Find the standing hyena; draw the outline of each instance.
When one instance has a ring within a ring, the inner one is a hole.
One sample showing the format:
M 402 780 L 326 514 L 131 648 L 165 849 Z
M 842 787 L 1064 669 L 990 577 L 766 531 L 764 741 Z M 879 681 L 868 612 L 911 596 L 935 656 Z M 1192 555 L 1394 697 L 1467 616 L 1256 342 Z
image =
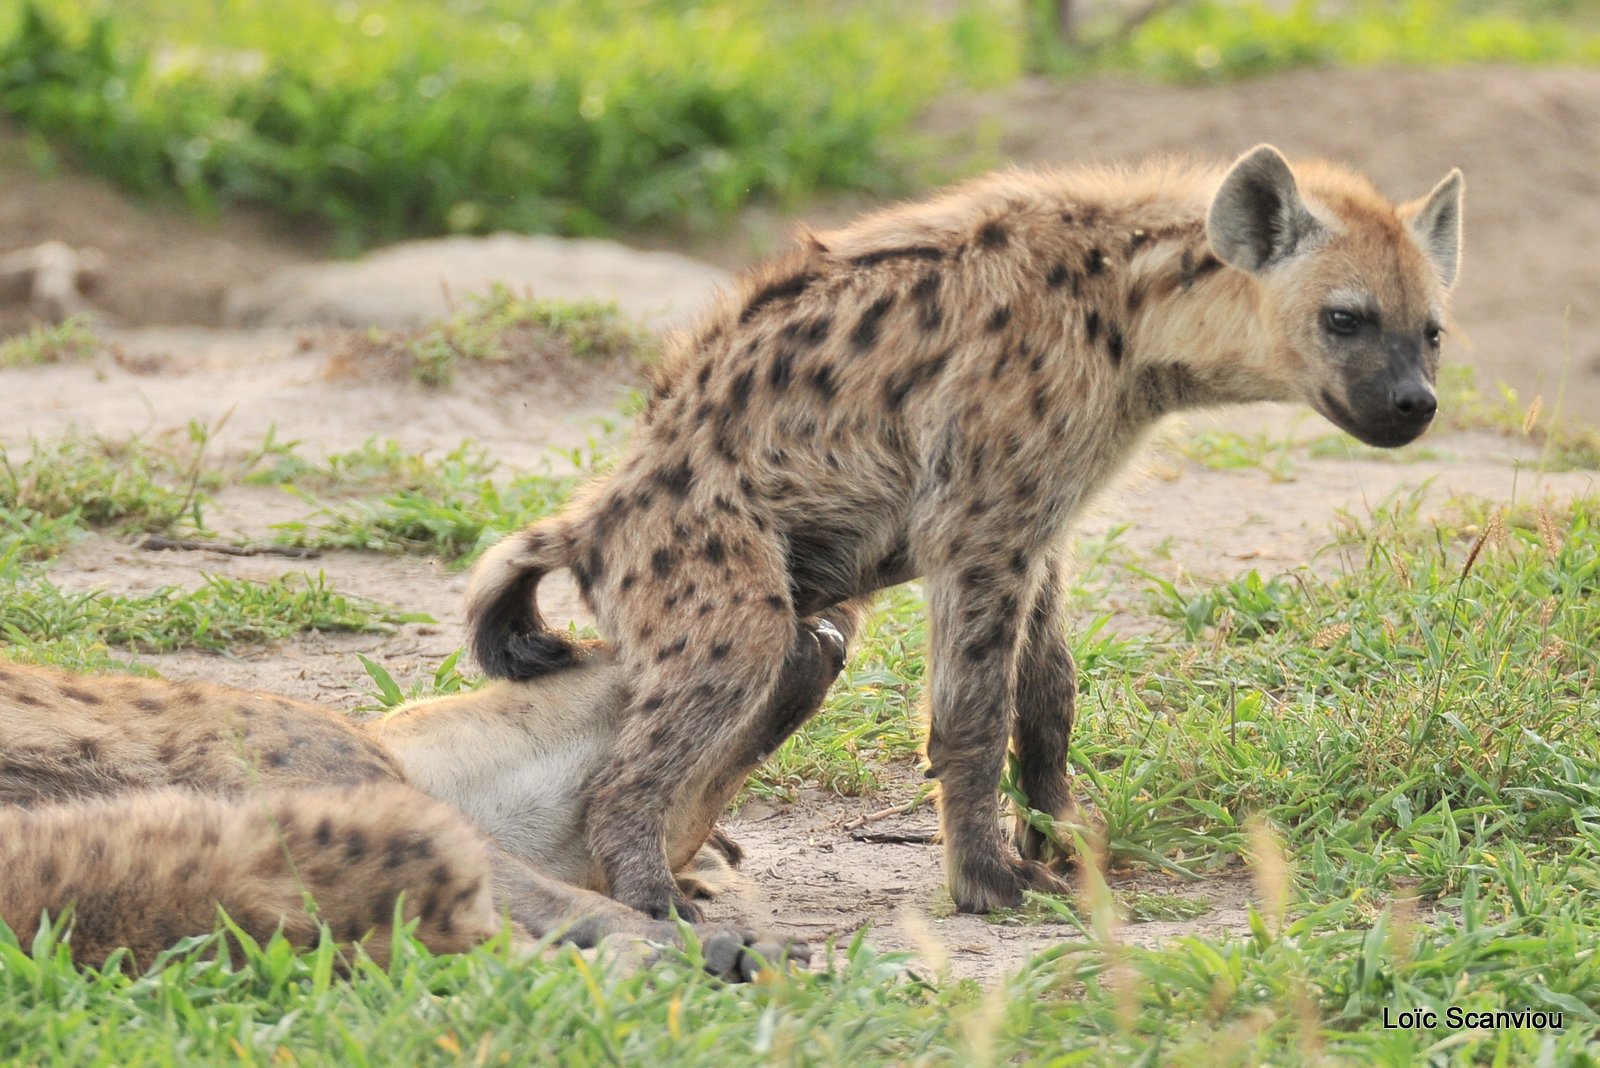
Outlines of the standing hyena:
M 590 834 L 617 898 L 651 913 L 696 911 L 677 897 L 663 852 L 660 797 L 713 777 L 774 682 L 802 619 L 922 575 L 930 609 L 931 726 L 926 755 L 938 779 L 950 891 L 964 911 L 1016 905 L 1025 887 L 1059 887 L 1037 860 L 1043 844 L 1018 823 L 1015 858 L 998 831 L 997 785 L 1010 737 L 1031 804 L 1058 814 L 1070 804 L 1066 760 L 1075 686 L 1057 579 L 1067 524 L 1165 413 L 1234 402 L 1302 400 L 1363 441 L 1388 448 L 1414 440 L 1433 419 L 1440 332 L 1460 253 L 1461 174 L 1452 171 L 1424 200 L 1396 207 L 1357 174 L 1319 162 L 1292 169 L 1274 148 L 1260 146 L 1225 170 L 1164 163 L 1136 169 L 1001 174 L 816 238 L 750 277 L 668 361 L 627 455 L 611 476 L 563 514 L 506 539 L 480 563 L 469 598 L 476 654 L 491 675 L 539 676 L 571 657 L 566 637 L 546 630 L 533 600 L 542 573 L 567 566 L 632 671 L 635 707 L 609 770 L 589 782 Z

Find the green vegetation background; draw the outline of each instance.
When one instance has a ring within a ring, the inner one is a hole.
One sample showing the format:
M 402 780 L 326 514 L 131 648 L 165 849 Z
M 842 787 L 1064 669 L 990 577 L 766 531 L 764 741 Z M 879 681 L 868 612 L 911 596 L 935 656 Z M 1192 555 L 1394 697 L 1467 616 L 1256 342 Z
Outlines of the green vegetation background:
M 1007 84 L 1029 69 L 1068 77 L 1105 68 L 1176 80 L 1224 79 L 1308 64 L 1600 63 L 1600 5 L 1593 0 L 1357 0 L 1345 3 L 1196 0 L 1178 5 L 1101 46 L 1064 51 L 1047 31 L 1048 2 L 962 0 L 952 5 L 865 0 L 812 3 L 752 0 L 28 0 L 0 14 L 0 109 L 86 167 L 144 194 L 174 190 L 204 210 L 247 201 L 332 225 L 351 246 L 408 234 L 510 230 L 591 233 L 644 224 L 706 224 L 759 196 L 791 203 L 822 189 L 897 190 L 924 170 L 930 154 L 913 133 L 913 121 L 945 91 Z

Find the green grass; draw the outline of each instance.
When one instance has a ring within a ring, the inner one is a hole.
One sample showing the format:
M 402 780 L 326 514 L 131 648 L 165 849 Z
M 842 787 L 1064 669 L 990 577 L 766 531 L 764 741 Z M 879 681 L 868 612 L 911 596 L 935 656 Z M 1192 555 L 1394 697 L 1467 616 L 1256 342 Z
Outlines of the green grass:
M 717 218 L 758 195 L 792 201 L 825 187 L 892 191 L 903 173 L 905 126 L 962 69 L 991 66 L 999 42 L 980 11 L 940 17 L 887 3 L 850 3 L 828 10 L 761 0 L 641 3 L 636 0 L 381 0 L 359 5 L 306 0 L 231 0 L 220 6 L 186 0 L 29 0 L 0 21 L 0 106 L 32 130 L 60 142 L 76 161 L 144 193 L 176 187 L 198 206 L 254 201 L 329 223 L 361 242 L 410 232 L 601 231 L 621 225 Z
M 1600 7 L 1588 2 L 1565 4 L 1455 0 L 1356 0 L 1352 4 L 1299 0 L 1284 4 L 1245 0 L 1198 0 L 1177 5 L 1140 26 L 1134 33 L 1087 52 L 1065 52 L 1047 42 L 1036 45 L 1035 64 L 1069 75 L 1104 69 L 1169 81 L 1215 82 L 1306 66 L 1373 67 L 1377 66 L 1444 67 L 1491 63 L 1527 65 L 1600 64 Z
M 413 233 L 514 231 L 591 233 L 644 225 L 708 225 L 757 197 L 791 204 L 826 188 L 890 194 L 949 170 L 915 132 L 915 120 L 946 91 L 1007 84 L 1029 67 L 1069 77 L 1107 70 L 1177 81 L 1215 81 L 1304 66 L 1444 66 L 1480 63 L 1589 64 L 1600 62 L 1600 13 L 1592 1 L 1519 3 L 1514 0 L 1200 1 L 1178 4 L 1102 47 L 1066 51 L 1010 0 L 964 0 L 953 5 L 900 5 L 881 0 L 792 5 L 769 0 L 372 0 L 363 4 L 299 0 L 27 0 L 0 18 L 0 108 L 77 163 L 145 194 L 175 191 L 202 210 L 249 202 L 331 225 L 349 247 Z
M 1465 498 L 1425 521 L 1420 497 L 1401 496 L 1330 536 L 1354 566 L 1197 584 L 1156 579 L 1113 533 L 1080 546 L 1071 599 L 1081 684 L 1072 760 L 1090 823 L 1072 827 L 1031 815 L 1066 851 L 1103 842 L 1106 872 L 1087 864 L 1078 899 L 1032 898 L 1020 912 L 992 917 L 1055 944 L 986 989 L 857 945 L 819 971 L 746 988 L 723 987 L 678 963 L 626 975 L 565 952 L 513 963 L 499 947 L 438 959 L 404 944 L 387 973 L 357 962 L 351 982 L 336 980 L 332 949 L 296 955 L 279 942 L 223 969 L 187 948 L 139 977 L 75 971 L 48 937 L 27 948 L 0 942 L 0 1063 L 305 1063 L 824 1064 L 1131 1063 L 1585 1064 L 1600 1018 L 1600 685 L 1594 674 L 1594 636 L 1600 633 L 1600 498 L 1497 506 Z M 14 506 L 0 508 L 14 542 L 0 559 L 4 653 L 94 667 L 144 648 L 209 648 L 286 637 L 305 627 L 372 627 L 406 617 L 293 579 L 143 595 L 66 593 L 23 557 L 37 527 L 81 521 L 63 493 L 28 498 L 56 518 L 36 525 Z M 807 787 L 905 800 L 917 775 L 925 669 L 924 606 L 914 584 L 884 598 L 824 711 L 765 766 L 750 791 L 780 798 Z M 317 462 L 270 438 L 230 475 L 360 494 L 445 496 L 470 522 L 415 541 L 468 552 L 488 528 L 474 525 L 521 482 L 467 447 L 438 463 L 415 465 L 381 442 Z M 1564 1032 L 1385 1030 L 1384 1010 L 1454 1007 L 1475 1010 L 1533 1008 L 1564 1012 Z M 1262 888 L 1246 933 L 1209 931 L 1206 883 L 1244 862 Z M 374 707 L 467 685 L 453 658 L 408 684 L 371 663 Z M 1195 921 L 1197 933 L 1144 949 L 1123 924 Z M 1528 410 L 1488 401 L 1473 425 L 1522 435 Z M 1141 632 L 1116 634 L 1103 615 L 1112 600 L 1147 617 Z M 1126 887 L 1127 871 L 1173 875 L 1169 894 Z M 547 482 L 513 506 L 545 509 L 567 491 Z M 182 459 L 151 462 L 150 483 L 193 469 Z M 112 499 L 148 496 L 141 482 Z
M 105 439 L 73 431 L 51 441 L 33 441 L 17 453 L 0 445 L 0 553 L 7 549 L 10 540 L 20 539 L 27 554 L 36 558 L 55 554 L 78 530 L 94 528 L 124 533 L 165 531 L 186 520 L 202 528 L 198 487 L 209 430 L 194 423 L 181 444 L 152 444 L 137 437 L 120 440 Z
M 85 317 L 73 316 L 58 324 L 36 326 L 26 333 L 0 341 L 0 369 L 13 367 L 30 366 L 82 359 L 99 351 L 100 343 L 91 330 Z
M 437 958 L 403 942 L 387 972 L 356 961 L 351 982 L 336 980 L 332 948 L 297 955 L 277 942 L 221 968 L 189 946 L 140 976 L 75 971 L 47 935 L 28 948 L 0 940 L 0 1059 L 23 1063 L 293 1063 L 1026 1064 L 1584 1064 L 1600 1017 L 1600 912 L 1600 729 L 1590 641 L 1600 627 L 1600 500 L 1589 498 L 1532 532 L 1518 526 L 1426 532 L 1404 506 L 1383 513 L 1363 532 L 1367 561 L 1351 573 L 1295 580 L 1270 626 L 1226 625 L 1226 615 L 1253 616 L 1270 578 L 1178 593 L 1171 614 L 1199 595 L 1222 606 L 1210 622 L 1083 651 L 1084 692 L 1073 758 L 1084 795 L 1102 812 L 1114 871 L 1148 862 L 1197 875 L 1244 857 L 1262 889 L 1245 934 L 1190 934 L 1148 949 L 1125 939 L 1119 921 L 1205 919 L 1203 892 L 1128 892 L 1089 869 L 1079 901 L 1038 900 L 1001 923 L 1059 921 L 1057 943 L 987 989 L 854 946 L 816 971 L 749 987 L 722 986 L 678 962 L 627 974 L 565 952 L 514 963 L 500 947 Z M 1564 1013 L 1564 1031 L 1384 1029 L 1383 1011 L 1454 1008 L 1473 1011 L 1540 1009 Z M 891 662 L 914 596 L 904 592 L 884 614 L 854 672 Z M 868 696 L 844 697 L 830 715 L 865 714 Z M 904 705 L 921 689 L 903 663 Z M 909 719 L 898 694 L 885 720 Z M 837 730 L 818 723 L 796 745 Z M 869 759 L 905 759 L 887 748 Z
M 593 458 L 580 452 L 567 456 L 572 465 L 568 473 L 524 474 L 497 481 L 470 462 L 446 465 L 429 473 L 425 486 L 403 487 L 375 498 L 319 502 L 310 518 L 275 524 L 279 544 L 308 547 L 438 555 L 454 566 L 466 566 L 477 554 L 507 533 L 555 511 L 592 470 Z
M 158 653 L 185 650 L 224 651 L 269 643 L 310 631 L 383 632 L 402 622 L 433 622 L 428 616 L 402 612 L 332 590 L 323 576 L 285 575 L 265 582 L 204 575 L 200 585 L 191 589 L 163 587 L 145 594 L 120 594 L 98 589 L 65 589 L 29 569 L 0 571 L 0 656 L 82 670 L 124 663 L 121 654 Z
M 461 365 L 507 368 L 514 373 L 564 358 L 647 363 L 657 355 L 655 337 L 623 317 L 615 302 L 594 300 L 546 300 L 518 296 L 499 283 L 486 295 L 473 297 L 468 306 L 445 319 L 414 330 L 388 331 L 375 329 L 348 339 L 330 362 L 330 372 L 336 375 L 406 375 L 433 388 L 451 386 Z

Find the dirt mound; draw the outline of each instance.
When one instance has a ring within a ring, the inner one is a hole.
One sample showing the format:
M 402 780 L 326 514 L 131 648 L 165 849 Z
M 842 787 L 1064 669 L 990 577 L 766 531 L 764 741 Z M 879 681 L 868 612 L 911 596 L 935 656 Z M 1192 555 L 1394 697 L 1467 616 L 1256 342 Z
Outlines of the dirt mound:
M 457 304 L 502 282 L 515 292 L 527 291 L 540 298 L 613 300 L 632 318 L 657 326 L 692 314 L 727 277 L 724 271 L 687 257 L 666 252 L 636 250 L 613 241 L 499 234 L 484 238 L 457 237 L 397 244 L 351 262 L 295 266 L 232 292 L 226 303 L 226 316 L 233 326 L 321 324 L 354 327 L 409 327 L 448 315 Z

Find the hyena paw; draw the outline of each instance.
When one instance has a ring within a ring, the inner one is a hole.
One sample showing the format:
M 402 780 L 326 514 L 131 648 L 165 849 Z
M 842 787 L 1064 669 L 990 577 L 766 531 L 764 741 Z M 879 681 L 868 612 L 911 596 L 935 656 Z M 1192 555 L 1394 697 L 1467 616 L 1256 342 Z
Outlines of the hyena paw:
M 1072 887 L 1035 860 L 1003 857 L 987 863 L 968 863 L 952 872 L 950 890 L 958 910 L 969 913 L 981 913 L 1020 907 L 1026 890 L 1055 894 L 1071 894 Z
M 698 923 L 704 921 L 704 910 L 679 890 L 675 881 L 673 890 L 664 895 L 654 896 L 651 900 L 639 901 L 626 900 L 623 902 L 658 920 L 668 920 L 674 917 L 688 923 Z
M 792 967 L 803 970 L 810 965 L 811 951 L 806 944 L 747 929 L 724 927 L 716 927 L 698 931 L 705 971 L 731 982 L 753 982 L 762 971 Z

